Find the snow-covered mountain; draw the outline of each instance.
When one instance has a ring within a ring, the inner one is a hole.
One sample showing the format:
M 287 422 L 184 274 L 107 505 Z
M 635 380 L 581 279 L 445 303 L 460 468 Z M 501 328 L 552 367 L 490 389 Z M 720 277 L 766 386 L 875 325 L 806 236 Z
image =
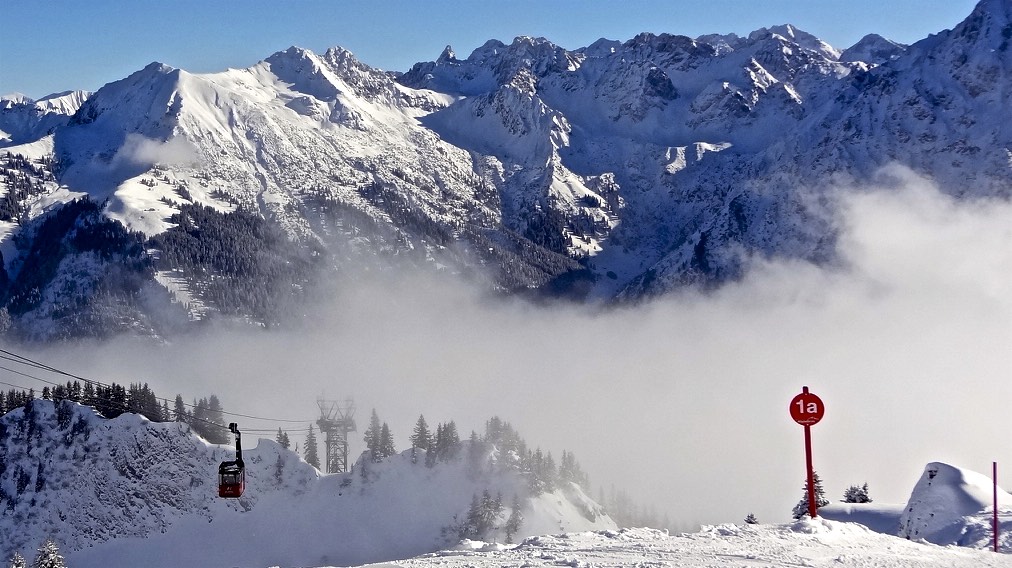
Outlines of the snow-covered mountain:
M 965 198 L 1012 195 L 1012 130 L 1003 127 L 1012 106 L 1011 0 L 982 0 L 963 23 L 906 47 L 872 35 L 843 52 L 790 24 L 765 28 L 744 36 L 641 34 L 625 42 L 604 39 L 572 52 L 541 38 L 519 37 L 509 44 L 491 40 L 462 60 L 450 49 L 402 74 L 381 73 L 337 47 L 321 55 L 294 47 L 247 68 L 197 75 L 156 63 L 106 86 L 79 104 L 54 105 L 58 125 L 23 124 L 0 145 L 0 166 L 7 191 L 0 208 L 0 248 L 5 258 L 5 323 L 22 337 L 48 338 L 118 332 L 169 333 L 175 325 L 220 314 L 272 324 L 286 311 L 285 299 L 301 297 L 326 275 L 381 258 L 450 270 L 484 280 L 495 289 L 602 299 L 636 299 L 695 283 L 716 284 L 737 277 L 752 256 L 788 257 L 823 263 L 835 258 L 836 198 L 896 163 L 937 181 L 945 192 Z M 101 223 L 90 213 L 54 225 L 50 212 L 84 195 L 100 206 L 100 216 L 123 226 L 103 228 L 111 237 L 84 247 L 74 236 L 75 226 Z M 0 110 L 0 126 L 22 122 L 29 101 L 8 101 Z M 52 250 L 42 276 L 25 270 L 43 250 Z M 123 257 L 135 266 L 128 279 L 118 267 Z
M 37 101 L 21 94 L 12 94 L 0 96 L 0 145 L 20 144 L 34 141 L 51 133 L 58 127 L 65 125 L 91 93 L 84 91 L 70 91 L 49 95 Z
M 190 432 L 184 423 L 153 423 L 131 413 L 106 421 L 89 408 L 66 401 L 37 400 L 0 418 L 0 558 L 9 559 L 16 550 L 29 559 L 46 538 L 54 539 L 72 567 L 150 566 L 315 565 L 375 562 L 429 553 L 460 541 L 457 526 L 463 524 L 474 496 L 501 497 L 503 509 L 484 537 L 507 541 L 504 523 L 517 503 L 524 518 L 513 538 L 558 532 L 615 529 L 615 524 L 576 484 L 564 483 L 552 492 L 532 493 L 528 477 L 504 465 L 510 459 L 491 447 L 475 459 L 466 441 L 458 458 L 427 467 L 422 449 L 412 458 L 410 450 L 377 464 L 361 458 L 350 473 L 325 475 L 273 441 L 262 439 L 243 448 L 248 487 L 240 499 L 222 499 L 217 496 L 217 464 L 234 458 L 234 449 L 210 444 Z

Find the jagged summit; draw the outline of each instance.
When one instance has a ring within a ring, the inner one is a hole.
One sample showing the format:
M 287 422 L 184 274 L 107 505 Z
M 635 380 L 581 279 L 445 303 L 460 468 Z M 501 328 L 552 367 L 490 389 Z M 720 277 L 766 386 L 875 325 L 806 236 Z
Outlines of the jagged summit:
M 447 45 L 441 53 L 437 60 L 438 63 L 443 63 L 455 61 L 457 60 L 456 55 L 451 46 Z
M 749 34 L 749 39 L 754 41 L 770 35 L 778 35 L 806 49 L 820 53 L 828 59 L 835 60 L 840 58 L 840 51 L 810 33 L 801 30 L 790 24 L 784 24 L 767 28 L 762 28 Z
M 996 50 L 1003 53 L 1009 51 L 1009 47 L 1012 42 L 1012 0 L 981 0 L 967 19 L 962 22 L 952 30 L 952 38 L 976 47 Z
M 937 181 L 950 195 L 1009 195 L 1011 133 L 992 126 L 1007 122 L 1003 109 L 1010 108 L 1009 0 L 986 0 L 961 24 L 906 48 L 872 35 L 842 53 L 789 24 L 760 29 L 746 36 L 643 33 L 625 41 L 601 40 L 570 52 L 545 38 L 519 36 L 508 44 L 492 39 L 461 60 L 450 49 L 398 76 L 371 68 L 340 47 L 320 54 L 292 46 L 249 68 L 195 75 L 155 63 L 88 96 L 72 118 L 42 131 L 34 110 L 11 103 L 0 112 L 0 146 L 58 164 L 59 177 L 45 173 L 7 209 L 29 222 L 74 196 L 87 195 L 108 206 L 104 214 L 151 238 L 176 229 L 174 217 L 189 207 L 207 207 L 221 214 L 250 210 L 300 246 L 314 248 L 313 258 L 332 268 L 357 255 L 419 259 L 423 265 L 492 267 L 486 281 L 499 290 L 533 289 L 600 299 L 634 299 L 695 283 L 714 285 L 739 277 L 750 255 L 781 256 L 828 263 L 834 256 L 833 199 L 814 199 L 804 191 L 826 192 L 826 179 L 868 180 L 882 167 L 898 164 Z M 209 266 L 159 265 L 158 284 L 200 310 L 215 303 L 202 279 Z M 46 301 L 17 307 L 41 326 L 64 305 L 87 304 L 72 287 L 59 286 Z M 260 319 L 270 302 L 247 290 L 240 310 L 256 305 Z M 3 255 L 15 275 L 28 250 Z M 303 290 L 308 282 L 285 282 L 280 289 Z
M 867 34 L 852 46 L 844 50 L 840 56 L 840 60 L 846 62 L 862 62 L 874 65 L 879 65 L 898 58 L 907 51 L 908 46 L 894 42 L 876 34 Z

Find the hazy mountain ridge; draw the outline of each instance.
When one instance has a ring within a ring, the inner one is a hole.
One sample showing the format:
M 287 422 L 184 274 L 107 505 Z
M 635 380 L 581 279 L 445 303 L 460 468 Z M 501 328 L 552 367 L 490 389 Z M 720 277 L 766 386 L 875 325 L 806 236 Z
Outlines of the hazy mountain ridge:
M 382 257 L 476 275 L 500 290 L 534 289 L 607 299 L 634 299 L 694 283 L 715 284 L 737 277 L 750 256 L 779 256 L 823 263 L 834 259 L 835 196 L 844 188 L 869 183 L 884 167 L 898 164 L 937 181 L 944 190 L 956 196 L 1010 196 L 1012 133 L 1000 127 L 1012 102 L 1011 1 L 983 0 L 962 24 L 907 47 L 869 36 L 843 53 L 793 26 L 773 26 L 742 37 L 641 34 L 625 42 L 605 40 L 572 52 L 541 38 L 519 37 L 508 45 L 493 39 L 462 60 L 448 47 L 436 61 L 420 63 L 399 76 L 371 69 L 338 47 L 319 55 L 296 47 L 273 55 L 251 68 L 197 76 L 156 63 L 91 95 L 67 122 L 33 144 L 7 144 L 7 151 L 34 159 L 55 159 L 58 183 L 47 181 L 49 194 L 19 197 L 26 227 L 56 203 L 84 194 L 103 205 L 106 215 L 151 238 L 170 229 L 183 204 L 202 205 L 229 216 L 240 209 L 262 216 L 315 258 L 320 271 L 296 285 L 300 290 L 327 271 Z M 155 280 L 176 298 L 159 310 L 169 314 L 184 300 L 190 318 L 214 315 L 222 305 L 202 293 L 213 274 L 164 264 L 154 246 Z M 13 281 L 23 261 L 10 236 L 25 230 L 8 223 L 2 248 Z M 24 326 L 15 317 L 14 328 L 22 336 L 45 338 L 68 334 L 40 323 Z M 241 303 L 234 314 L 271 324 L 266 312 Z M 167 334 L 167 325 L 150 319 L 138 327 Z

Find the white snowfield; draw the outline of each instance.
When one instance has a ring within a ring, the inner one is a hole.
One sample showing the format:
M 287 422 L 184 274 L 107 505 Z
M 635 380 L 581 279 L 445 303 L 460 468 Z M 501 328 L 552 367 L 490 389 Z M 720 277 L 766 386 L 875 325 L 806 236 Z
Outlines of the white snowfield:
M 582 567 L 601 566 L 756 567 L 865 567 L 888 568 L 911 567 L 1012 567 L 1012 555 L 972 549 L 939 546 L 876 533 L 856 523 L 837 522 L 819 518 L 782 525 L 721 525 L 704 527 L 699 533 L 672 535 L 653 529 L 641 528 L 532 537 L 513 548 L 466 542 L 455 550 L 444 551 L 394 563 L 376 564 L 369 566 L 415 568 L 425 567 L 468 568 L 562 566 Z
M 820 509 L 823 516 L 782 525 L 720 525 L 703 527 L 698 533 L 674 535 L 648 528 L 639 528 L 530 537 L 516 547 L 465 541 L 455 548 L 399 562 L 369 565 L 379 567 L 433 567 L 566 566 L 581 567 L 600 566 L 763 567 L 803 566 L 808 567 L 963 567 L 1012 566 L 1012 495 L 998 490 L 1000 531 L 999 553 L 991 552 L 993 484 L 985 475 L 938 462 L 929 463 L 906 505 L 871 503 L 852 504 L 836 503 Z

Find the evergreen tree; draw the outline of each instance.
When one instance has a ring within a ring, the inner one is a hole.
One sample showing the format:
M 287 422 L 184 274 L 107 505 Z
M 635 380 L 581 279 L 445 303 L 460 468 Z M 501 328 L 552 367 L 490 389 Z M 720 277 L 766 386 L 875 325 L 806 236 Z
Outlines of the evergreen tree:
M 67 568 L 64 559 L 60 554 L 57 546 L 52 539 L 47 539 L 38 550 L 38 553 L 32 565 L 32 568 Z
M 792 516 L 796 521 L 809 514 L 808 487 L 808 481 L 806 480 L 803 487 L 803 497 L 795 506 L 792 512 Z M 816 509 L 829 504 L 829 500 L 825 496 L 825 492 L 823 488 L 821 479 L 817 472 L 813 472 L 815 498 L 816 502 Z
M 413 448 L 416 448 L 428 450 L 432 442 L 432 435 L 429 431 L 428 427 L 423 415 L 420 415 L 417 421 L 410 439 Z
M 462 539 L 481 539 L 497 528 L 496 523 L 502 513 L 501 494 L 493 498 L 486 488 L 479 499 L 478 494 L 474 494 L 464 522 L 458 529 L 458 536 Z
M 283 480 L 283 474 L 285 462 L 283 458 L 282 454 L 279 453 L 275 465 L 275 471 L 274 476 L 276 485 L 281 485 Z
M 507 544 L 512 544 L 514 537 L 520 529 L 524 519 L 522 512 L 522 504 L 518 495 L 514 494 L 513 501 L 511 507 L 511 513 L 504 526 L 505 535 Z
M 482 472 L 484 463 L 483 462 L 486 455 L 486 448 L 485 443 L 480 440 L 476 432 L 472 430 L 467 449 L 467 456 L 468 474 L 472 477 L 476 477 Z
M 94 386 L 91 382 L 86 382 L 83 387 L 81 397 L 81 401 L 84 405 L 93 406 L 95 405 L 95 401 L 96 393 Z
M 872 500 L 869 495 L 867 481 L 860 487 L 853 485 L 849 487 L 844 494 L 843 502 L 848 503 L 872 503 Z
M 320 461 L 317 452 L 317 442 L 313 427 L 314 426 L 310 425 L 305 444 L 305 453 L 304 458 L 307 463 L 320 470 Z
M 25 559 L 19 552 L 15 551 L 13 555 L 10 560 L 9 568 L 27 568 L 27 563 Z
M 744 522 L 747 524 L 758 524 L 758 521 L 756 517 L 753 513 L 750 513 L 745 517 Z
M 174 411 L 173 409 L 174 420 L 177 422 L 188 422 L 188 414 L 186 410 L 185 404 L 180 394 L 177 394 L 174 403 Z
M 365 431 L 363 439 L 366 445 L 371 461 L 376 462 L 381 461 L 381 444 L 382 426 L 376 410 L 373 408 L 370 420 L 370 425 Z
M 440 431 L 437 427 L 437 438 L 435 443 L 437 456 L 438 460 L 444 462 L 449 461 L 455 458 L 460 446 L 460 442 L 455 423 L 451 421 L 441 427 L 442 436 L 440 436 Z
M 212 444 L 227 444 L 231 442 L 228 429 L 224 423 L 223 410 L 219 400 L 214 394 L 207 398 L 202 398 L 194 403 L 189 423 L 193 430 Z
M 569 482 L 574 483 L 584 488 L 589 487 L 589 482 L 586 475 L 577 461 L 574 454 L 563 450 L 558 472 L 558 478 L 560 482 Z
M 290 440 L 288 434 L 285 432 L 279 427 L 276 439 L 276 442 L 280 445 L 285 449 L 290 449 Z
M 437 425 L 435 434 L 433 437 L 429 447 L 425 456 L 425 463 L 426 467 L 432 467 L 437 463 L 438 455 L 438 449 L 443 435 L 444 427 L 441 423 Z
M 212 394 L 208 400 L 207 418 L 214 426 L 210 427 L 211 438 L 207 439 L 213 443 L 222 444 L 230 443 L 229 432 L 224 420 L 223 408 L 217 396 Z
M 394 455 L 396 452 L 392 436 L 388 425 L 385 421 L 381 426 L 379 445 L 379 457 L 381 460 Z

